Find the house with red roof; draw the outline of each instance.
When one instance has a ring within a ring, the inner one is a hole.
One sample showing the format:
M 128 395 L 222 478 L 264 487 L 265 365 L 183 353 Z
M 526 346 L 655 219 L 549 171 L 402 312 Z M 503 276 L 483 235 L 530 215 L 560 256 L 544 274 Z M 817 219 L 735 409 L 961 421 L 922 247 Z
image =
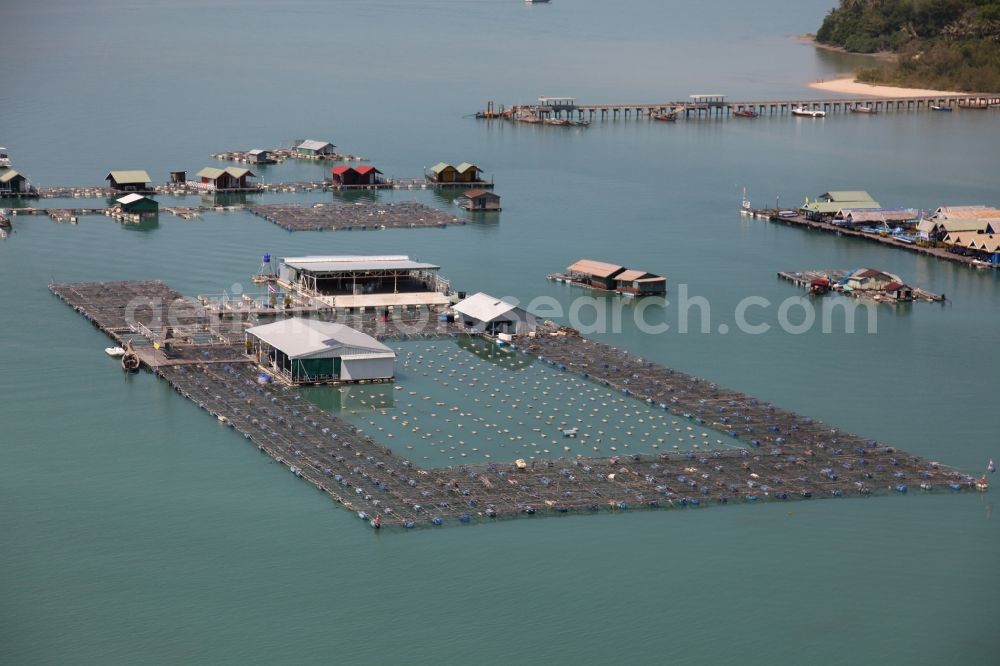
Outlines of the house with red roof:
M 375 186 L 387 184 L 383 176 L 382 172 L 373 166 L 369 165 L 350 166 L 346 165 L 339 165 L 331 168 L 330 173 L 330 180 L 335 185 L 343 187 L 352 187 Z

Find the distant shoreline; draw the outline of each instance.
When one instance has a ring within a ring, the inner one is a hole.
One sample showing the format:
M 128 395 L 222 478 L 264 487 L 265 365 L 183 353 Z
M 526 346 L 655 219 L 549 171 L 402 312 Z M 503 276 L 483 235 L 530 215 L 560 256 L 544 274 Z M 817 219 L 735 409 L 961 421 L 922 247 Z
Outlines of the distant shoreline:
M 804 34 L 794 35 L 791 38 L 801 43 L 811 45 L 816 48 L 848 55 L 858 56 L 885 61 L 896 61 L 897 55 L 890 51 L 881 51 L 873 53 L 860 53 L 849 51 L 842 47 L 820 43 L 816 39 L 816 35 L 809 33 Z
M 960 92 L 898 87 L 857 82 L 853 76 L 809 82 L 808 86 L 813 89 L 850 95 L 857 95 L 888 98 L 925 97 L 952 95 L 963 95 L 968 94 Z

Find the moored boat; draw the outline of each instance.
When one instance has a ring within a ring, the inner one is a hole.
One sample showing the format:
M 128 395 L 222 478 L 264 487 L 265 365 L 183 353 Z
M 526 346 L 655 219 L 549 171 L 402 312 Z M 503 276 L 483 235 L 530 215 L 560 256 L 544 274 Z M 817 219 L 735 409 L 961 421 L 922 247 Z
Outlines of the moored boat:
M 791 114 L 797 116 L 817 118 L 824 118 L 827 112 L 820 110 L 807 109 L 800 106 L 792 109 Z
M 672 112 L 664 114 L 662 113 L 653 115 L 653 120 L 667 122 L 675 122 L 677 119 L 677 114 Z
M 121 358 L 121 365 L 123 370 L 127 373 L 134 373 L 138 371 L 140 366 L 140 359 L 129 342 Z
M 119 358 L 125 355 L 126 351 L 123 347 L 115 346 L 113 347 L 109 347 L 104 350 L 106 354 L 114 358 Z
M 940 112 L 951 112 L 952 110 L 949 106 L 935 105 L 931 105 L 929 110 Z
M 877 113 L 877 111 L 874 107 L 866 106 L 864 107 L 851 107 L 850 110 L 851 113 L 866 114 L 873 115 Z
M 734 117 L 745 118 L 755 118 L 759 117 L 759 113 L 755 111 L 748 109 L 739 109 L 741 110 L 734 111 L 733 114 Z

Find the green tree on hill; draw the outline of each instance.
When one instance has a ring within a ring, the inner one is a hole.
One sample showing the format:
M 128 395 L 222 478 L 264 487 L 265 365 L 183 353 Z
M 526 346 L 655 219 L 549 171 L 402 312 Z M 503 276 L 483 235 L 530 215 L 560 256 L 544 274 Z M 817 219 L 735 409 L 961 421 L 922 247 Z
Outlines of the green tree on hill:
M 898 57 L 894 63 L 859 71 L 859 78 L 866 81 L 978 91 L 1000 91 L 1000 0 L 841 0 L 840 5 L 828 14 L 816 35 L 817 42 L 841 47 L 851 52 L 864 53 L 891 51 Z

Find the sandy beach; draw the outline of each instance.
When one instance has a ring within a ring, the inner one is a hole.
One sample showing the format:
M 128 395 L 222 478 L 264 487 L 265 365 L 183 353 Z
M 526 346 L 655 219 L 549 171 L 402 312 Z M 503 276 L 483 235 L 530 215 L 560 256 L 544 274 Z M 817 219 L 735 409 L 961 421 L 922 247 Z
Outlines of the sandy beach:
M 854 76 L 834 79 L 815 81 L 808 84 L 810 88 L 849 95 L 861 95 L 875 97 L 897 98 L 912 97 L 929 97 L 937 95 L 961 95 L 966 93 L 924 89 L 908 88 L 862 83 L 855 81 Z

